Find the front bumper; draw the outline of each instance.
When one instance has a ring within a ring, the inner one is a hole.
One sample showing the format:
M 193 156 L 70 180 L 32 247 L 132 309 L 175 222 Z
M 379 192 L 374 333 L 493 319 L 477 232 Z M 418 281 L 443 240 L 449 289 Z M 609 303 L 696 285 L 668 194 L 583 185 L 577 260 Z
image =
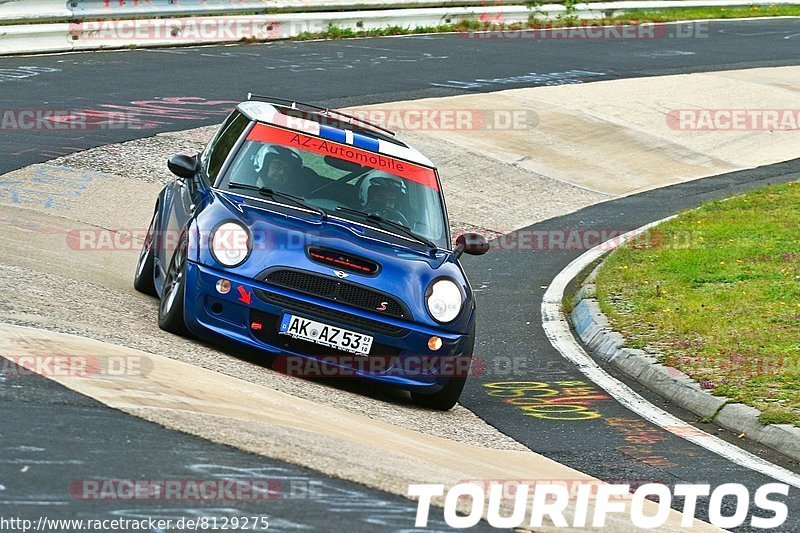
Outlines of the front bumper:
M 449 332 L 428 326 L 345 306 L 335 302 L 280 288 L 189 261 L 186 268 L 185 319 L 188 329 L 200 337 L 218 340 L 231 340 L 278 357 L 273 367 L 292 375 L 307 377 L 358 377 L 385 383 L 401 388 L 426 392 L 437 392 L 453 376 L 465 377 L 468 373 L 471 354 L 465 354 L 471 340 L 468 335 Z M 373 344 L 369 355 L 364 356 L 342 352 L 277 333 L 283 313 L 293 314 L 349 330 L 373 336 Z M 231 291 L 223 295 L 216 290 L 216 282 L 224 278 L 231 282 Z M 433 335 L 442 338 L 442 347 L 434 352 L 428 348 L 428 341 Z

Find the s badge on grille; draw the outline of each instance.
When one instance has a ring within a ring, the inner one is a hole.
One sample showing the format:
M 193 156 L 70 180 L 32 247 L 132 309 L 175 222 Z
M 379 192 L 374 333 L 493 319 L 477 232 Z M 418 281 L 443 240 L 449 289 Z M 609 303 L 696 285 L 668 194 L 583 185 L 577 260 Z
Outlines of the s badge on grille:
M 339 270 L 334 270 L 333 272 L 338 278 L 343 279 L 348 277 L 350 275 L 349 274 L 343 271 Z

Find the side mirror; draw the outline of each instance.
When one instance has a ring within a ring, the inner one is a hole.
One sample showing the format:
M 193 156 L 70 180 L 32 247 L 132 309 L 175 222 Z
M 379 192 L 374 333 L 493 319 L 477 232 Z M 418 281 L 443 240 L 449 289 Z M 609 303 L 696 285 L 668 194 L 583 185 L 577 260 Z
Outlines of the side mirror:
M 457 258 L 461 256 L 464 252 L 470 255 L 483 255 L 489 251 L 489 243 L 483 235 L 475 233 L 466 233 L 459 236 L 456 240 L 456 246 L 455 253 Z
M 173 174 L 181 178 L 189 179 L 194 177 L 197 171 L 197 162 L 195 158 L 185 155 L 173 155 L 168 161 L 168 168 Z

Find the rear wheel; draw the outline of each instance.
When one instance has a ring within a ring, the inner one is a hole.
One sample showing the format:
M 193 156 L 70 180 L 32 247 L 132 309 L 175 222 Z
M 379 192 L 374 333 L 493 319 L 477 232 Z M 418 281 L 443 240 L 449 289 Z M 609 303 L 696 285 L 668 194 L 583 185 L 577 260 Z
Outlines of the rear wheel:
M 431 394 L 420 393 L 411 391 L 411 395 L 413 403 L 421 407 L 445 411 L 450 409 L 455 406 L 462 392 L 468 376 L 464 376 L 452 376 L 442 390 Z M 467 347 L 461 357 L 467 357 L 471 361 L 473 353 L 475 340 L 474 325 L 473 325 Z
M 134 277 L 134 288 L 138 291 L 151 296 L 158 296 L 154 282 L 154 263 L 155 263 L 153 247 L 157 209 L 152 218 L 143 246 L 141 250 Z
M 160 329 L 179 335 L 185 336 L 189 333 L 184 320 L 184 304 L 186 263 L 188 243 L 187 235 L 185 233 L 180 239 L 176 250 L 173 256 L 166 274 L 159 307 L 158 321 Z

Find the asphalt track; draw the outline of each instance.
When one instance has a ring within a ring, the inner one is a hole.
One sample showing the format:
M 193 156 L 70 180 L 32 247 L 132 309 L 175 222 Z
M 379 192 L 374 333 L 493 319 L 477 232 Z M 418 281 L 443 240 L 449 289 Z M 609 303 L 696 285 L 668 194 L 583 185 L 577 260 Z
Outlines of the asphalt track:
M 230 105 L 206 105 L 215 101 L 241 101 L 247 92 L 285 96 L 337 107 L 533 86 L 635 77 L 798 64 L 799 18 L 754 21 L 668 25 L 652 39 L 606 40 L 541 40 L 441 35 L 355 40 L 103 52 L 0 58 L 0 103 L 4 109 L 93 110 L 99 112 L 140 112 L 147 130 L 129 129 L 113 121 L 94 129 L 75 131 L 4 131 L 0 151 L 0 169 L 2 173 L 81 149 L 194 126 L 217 123 Z M 193 97 L 203 99 L 203 105 L 168 104 L 182 113 L 153 110 L 155 100 Z
M 353 483 L 327 477 L 306 469 L 244 452 L 167 429 L 112 409 L 43 378 L 23 374 L 19 377 L 0 378 L 0 408 L 4 414 L 0 438 L 0 517 L 31 520 L 34 525 L 42 517 L 52 520 L 141 520 L 146 519 L 179 521 L 204 518 L 243 522 L 246 516 L 253 524 L 254 517 L 268 517 L 270 531 L 329 531 L 331 523 L 346 525 L 349 531 L 400 531 L 412 529 L 416 510 L 414 502 Z M 165 487 L 167 483 L 181 482 L 181 497 L 142 499 L 91 499 L 97 492 L 95 486 L 86 483 L 94 480 L 118 480 L 148 482 Z M 193 496 L 192 487 L 210 481 L 237 483 L 242 497 L 223 499 L 203 499 Z M 447 530 L 441 517 L 431 516 L 433 530 Z M 52 526 L 41 531 L 76 531 L 80 529 Z M 127 531 L 135 528 L 113 528 L 105 531 Z M 171 531 L 192 530 L 191 526 L 176 528 Z M 484 522 L 478 529 L 490 530 Z
M 469 38 L 458 35 L 180 49 L 128 51 L 0 59 L 0 103 L 3 109 L 92 109 L 101 123 L 96 129 L 73 131 L 4 131 L 0 147 L 0 173 L 92 146 L 218 122 L 231 102 L 249 91 L 280 95 L 336 106 L 354 105 L 520 87 L 670 74 L 798 64 L 799 19 L 708 23 L 702 36 L 629 41 L 575 41 Z M 462 398 L 463 404 L 496 427 L 540 453 L 612 483 L 742 483 L 752 488 L 770 481 L 759 474 L 733 464 L 642 421 L 585 381 L 545 340 L 538 309 L 544 289 L 562 267 L 584 250 L 498 252 L 465 261 L 473 286 L 480 290 L 477 352 L 486 362 L 486 375 L 472 378 Z M 186 454 L 201 453 L 212 464 L 249 468 L 271 462 L 157 428 L 98 406 L 64 390 L 35 392 L 52 384 L 17 387 L 2 382 L 4 413 L 15 413 L 2 429 L 4 450 L 18 446 L 68 450 L 92 466 L 90 476 L 85 467 L 72 462 L 49 471 L 49 482 L 60 490 L 77 477 L 103 477 L 103 462 L 114 466 L 118 478 L 122 455 L 132 472 L 149 479 L 186 476 Z M 772 182 L 797 178 L 800 159 L 789 163 L 695 181 L 601 204 L 521 230 L 525 232 L 588 228 L 622 232 L 699 203 Z M 524 393 L 531 396 L 554 393 L 565 404 L 584 408 L 576 415 L 548 414 L 546 418 L 528 416 L 491 392 L 513 381 L 538 382 Z M 14 499 L 36 501 L 42 482 L 14 472 L 21 457 L 12 455 L 2 466 L 0 485 L 15 484 Z M 319 525 L 307 500 L 296 499 L 269 513 L 290 522 L 302 517 L 311 528 Z M 107 112 L 136 110 L 145 128 L 132 130 L 112 123 Z M 800 530 L 800 499 L 795 488 L 789 494 L 790 517 L 782 531 Z M 164 450 L 163 455 L 143 454 L 141 469 L 131 443 L 145 436 L 151 449 Z M 364 508 L 361 516 L 335 514 L 337 524 L 370 523 L 370 512 Z M 343 489 L 357 487 L 376 501 L 397 500 L 344 482 Z M 297 468 L 276 464 L 290 475 L 315 477 Z M 330 525 L 331 505 L 319 510 Z M 414 512 L 409 511 L 402 527 L 411 526 Z M 31 433 L 30 427 L 65 429 Z M 779 463 L 782 459 L 764 451 L 765 456 Z M 91 425 L 80 417 L 91 411 Z M 79 429 L 81 421 L 95 433 Z M 163 98 L 183 98 L 165 104 Z

